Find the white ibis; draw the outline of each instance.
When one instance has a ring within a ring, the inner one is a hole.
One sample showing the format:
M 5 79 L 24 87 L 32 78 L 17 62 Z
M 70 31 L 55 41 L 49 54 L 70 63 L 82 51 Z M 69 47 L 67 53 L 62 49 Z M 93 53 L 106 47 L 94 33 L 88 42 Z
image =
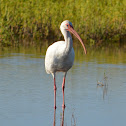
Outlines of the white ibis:
M 56 72 L 64 72 L 64 74 L 62 86 L 63 98 L 63 102 L 62 107 L 65 108 L 64 96 L 65 80 L 67 72 L 72 66 L 74 61 L 75 53 L 74 55 L 73 43 L 72 38 L 70 32 L 76 36 L 78 38 L 82 45 L 84 49 L 85 54 L 87 53 L 86 49 L 82 41 L 82 40 L 78 34 L 73 28 L 73 26 L 71 22 L 67 20 L 66 20 L 62 22 L 60 26 L 60 29 L 64 37 L 65 41 L 60 41 L 56 42 L 49 46 L 46 52 L 45 61 L 45 67 L 46 71 L 48 74 L 52 74 L 54 81 L 54 109 L 56 109 L 56 82 L 55 80 L 56 76 Z

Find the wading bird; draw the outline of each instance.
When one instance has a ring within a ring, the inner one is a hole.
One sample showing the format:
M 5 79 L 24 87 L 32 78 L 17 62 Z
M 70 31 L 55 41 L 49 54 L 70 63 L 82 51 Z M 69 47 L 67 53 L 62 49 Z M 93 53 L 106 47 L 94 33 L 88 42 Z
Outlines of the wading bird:
M 55 81 L 56 76 L 56 72 L 64 72 L 64 74 L 62 86 L 63 98 L 63 102 L 62 107 L 65 108 L 64 96 L 65 80 L 67 72 L 72 66 L 74 61 L 74 56 L 75 56 L 73 47 L 73 43 L 72 38 L 70 32 L 76 36 L 78 38 L 82 45 L 84 49 L 85 54 L 87 53 L 86 49 L 82 41 L 82 40 L 78 34 L 73 28 L 73 26 L 71 22 L 67 20 L 66 20 L 62 22 L 60 26 L 60 29 L 64 37 L 65 41 L 60 41 L 56 42 L 49 46 L 46 52 L 45 61 L 45 67 L 46 71 L 48 74 L 52 74 L 54 81 L 54 109 L 56 109 L 56 79 Z

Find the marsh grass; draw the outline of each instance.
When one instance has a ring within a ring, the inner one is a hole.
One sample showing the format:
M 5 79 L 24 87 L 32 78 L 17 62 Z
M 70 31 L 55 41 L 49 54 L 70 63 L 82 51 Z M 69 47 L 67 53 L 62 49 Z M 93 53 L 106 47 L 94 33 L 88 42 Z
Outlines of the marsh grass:
M 42 39 L 52 39 L 55 41 L 62 38 L 62 34 L 61 34 L 59 29 L 60 23 L 64 20 L 68 19 L 69 20 L 73 23 L 74 27 L 81 37 L 84 40 L 90 45 L 98 44 L 96 45 L 98 45 L 106 41 L 109 43 L 114 42 L 122 42 L 125 40 L 126 36 L 126 4 L 125 0 L 107 0 L 103 1 L 99 0 L 62 0 L 64 1 L 58 0 L 5 0 L 1 0 L 0 3 L 0 43 L 3 45 L 18 45 L 19 43 L 23 44 L 38 43 L 40 44 Z

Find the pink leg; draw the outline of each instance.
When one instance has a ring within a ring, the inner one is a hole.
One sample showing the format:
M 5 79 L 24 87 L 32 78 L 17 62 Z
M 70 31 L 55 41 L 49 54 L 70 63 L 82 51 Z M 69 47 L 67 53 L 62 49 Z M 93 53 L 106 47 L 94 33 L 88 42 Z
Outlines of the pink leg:
M 64 75 L 62 86 L 63 98 L 63 102 L 62 107 L 64 110 L 65 106 L 64 95 L 65 82 L 65 77 Z
M 56 109 L 56 88 L 57 90 L 56 86 L 55 77 L 54 80 L 54 109 Z

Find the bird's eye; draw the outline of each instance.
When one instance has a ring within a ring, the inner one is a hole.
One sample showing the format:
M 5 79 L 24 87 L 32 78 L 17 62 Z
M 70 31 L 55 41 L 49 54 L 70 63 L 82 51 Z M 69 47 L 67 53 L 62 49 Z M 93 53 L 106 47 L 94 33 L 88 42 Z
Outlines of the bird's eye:
M 68 26 L 68 25 L 67 24 L 67 26 Z

